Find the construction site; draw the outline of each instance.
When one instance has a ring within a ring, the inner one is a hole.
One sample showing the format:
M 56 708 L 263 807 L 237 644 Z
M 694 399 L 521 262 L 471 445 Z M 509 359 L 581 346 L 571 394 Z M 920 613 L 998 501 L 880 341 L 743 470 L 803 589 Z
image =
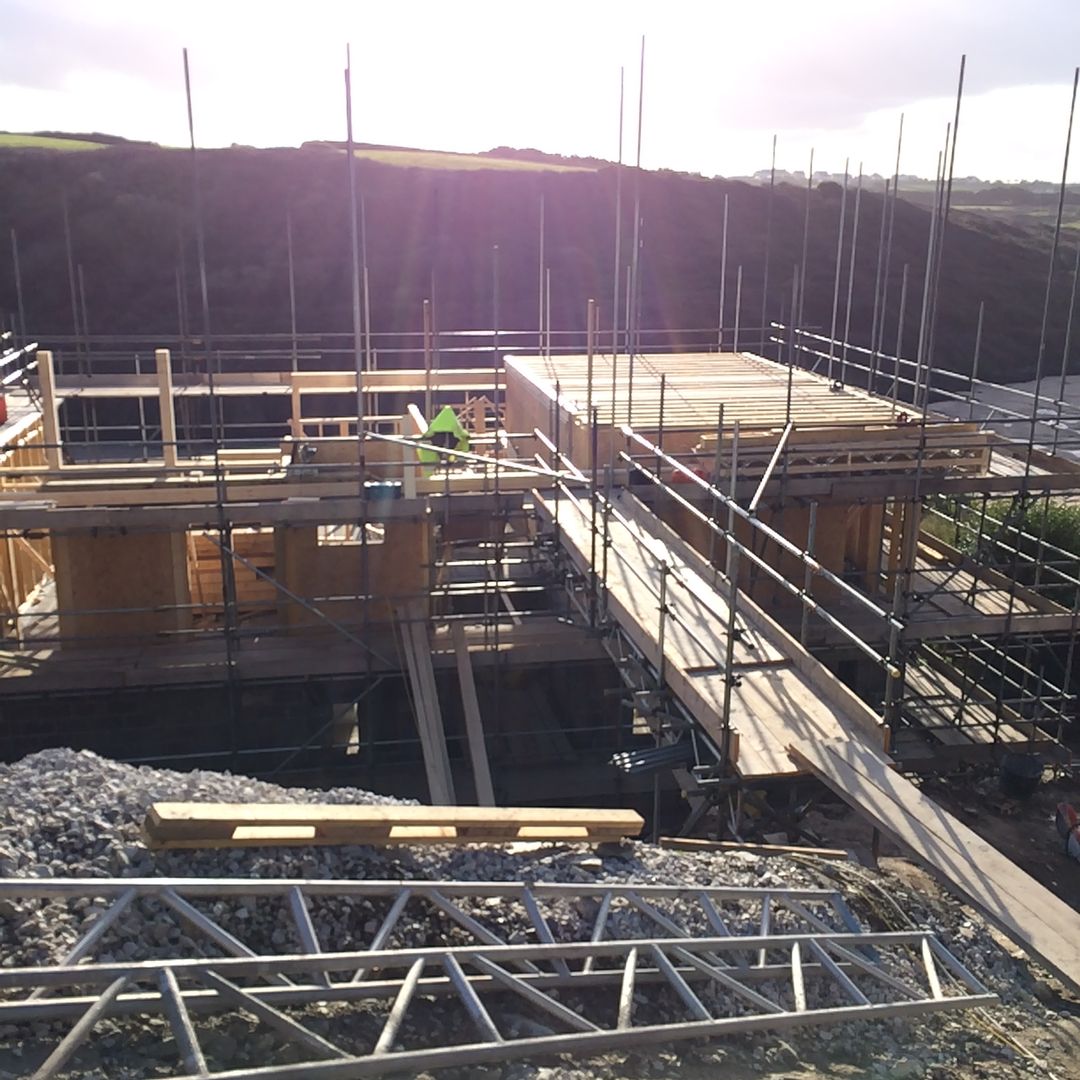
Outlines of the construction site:
M 0 1075 L 48 1077 L 591 1077 L 748 1075 L 934 1077 L 1074 1076 L 1080 987 L 1080 867 L 1066 855 L 1078 824 L 1044 812 L 1072 789 L 1080 561 L 1053 526 L 1080 498 L 1080 408 L 1067 400 L 1068 336 L 1056 392 L 1044 327 L 1033 391 L 979 378 L 982 310 L 971 363 L 944 362 L 934 341 L 951 175 L 939 166 L 915 356 L 901 349 L 908 267 L 891 351 L 880 252 L 870 335 L 851 329 L 854 233 L 844 326 L 837 323 L 845 229 L 841 210 L 831 328 L 801 319 L 805 267 L 794 267 L 789 301 L 748 328 L 739 284 L 727 292 L 726 228 L 718 326 L 673 330 L 642 327 L 637 207 L 629 257 L 617 202 L 613 297 L 579 297 L 583 329 L 553 327 L 541 232 L 537 328 L 500 328 L 496 248 L 490 327 L 442 329 L 425 299 L 413 333 L 374 330 L 358 223 L 350 111 L 353 332 L 299 333 L 279 334 L 213 334 L 198 213 L 203 330 L 149 336 L 88 333 L 69 256 L 74 334 L 28 332 L 14 237 L 17 308 L 0 340 L 0 823 Z M 1059 205 L 1047 287 L 1048 310 L 1062 232 Z
M 507 807 L 497 827 L 462 810 L 375 825 L 281 811 L 239 818 L 236 806 L 159 829 L 186 845 L 381 842 L 396 834 L 427 840 L 617 839 L 638 829 L 599 810 L 567 824 L 559 804 L 639 807 L 651 831 L 741 839 L 754 831 L 743 811 L 763 790 L 778 807 L 820 780 L 884 834 L 896 838 L 1066 981 L 1080 976 L 1071 933 L 1078 915 L 903 778 L 1011 757 L 1067 766 L 1073 644 L 1080 606 L 1071 556 L 1027 531 L 1020 508 L 1080 495 L 1080 467 L 1069 458 L 1071 416 L 1056 419 L 1048 447 L 1019 408 L 1020 439 L 980 421 L 937 414 L 911 364 L 774 324 L 775 358 L 717 346 L 692 353 L 603 349 L 593 327 L 583 343 L 519 350 L 503 340 L 455 356 L 452 335 L 405 347 L 418 363 L 349 370 L 333 364 L 342 349 L 301 339 L 295 348 L 217 345 L 209 369 L 171 347 L 75 341 L 58 352 L 29 344 L 8 350 L 2 460 L 4 647 L 0 686 L 8 760 L 54 745 L 82 745 L 121 760 L 350 783 L 441 807 Z M 935 395 L 975 407 L 978 380 L 955 378 Z M 14 895 L 58 895 L 51 885 L 20 885 Z

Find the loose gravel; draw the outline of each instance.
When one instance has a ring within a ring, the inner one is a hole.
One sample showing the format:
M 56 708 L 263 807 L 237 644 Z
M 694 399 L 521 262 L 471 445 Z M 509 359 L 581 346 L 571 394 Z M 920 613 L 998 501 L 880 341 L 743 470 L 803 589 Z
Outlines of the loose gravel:
M 48 750 L 0 768 L 0 876 L 311 878 L 598 882 L 840 888 L 863 924 L 872 929 L 929 928 L 1003 1003 L 986 1014 L 948 1014 L 923 1022 L 850 1024 L 667 1048 L 582 1062 L 524 1062 L 438 1074 L 442 1077 L 504 1077 L 508 1080 L 649 1076 L 834 1075 L 840 1065 L 874 1077 L 1005 1078 L 1080 1074 L 1044 1060 L 1054 1043 L 1031 1035 L 1066 1022 L 1075 1004 L 970 911 L 927 882 L 809 858 L 763 857 L 746 853 L 682 853 L 635 842 L 597 850 L 581 845 L 259 848 L 204 851 L 149 851 L 140 840 L 140 824 L 153 801 L 271 802 L 385 804 L 404 802 L 354 788 L 294 789 L 216 771 L 179 772 L 123 765 L 84 751 Z M 107 906 L 86 899 L 72 902 L 0 903 L 0 965 L 57 963 Z M 140 1035 L 131 1021 L 105 1021 L 67 1075 L 76 1080 L 168 1075 L 177 1068 L 175 1047 L 163 1020 Z M 121 919 L 93 957 L 99 961 L 196 954 L 201 947 L 171 915 L 149 903 Z M 236 1014 L 200 1030 L 208 1055 L 220 1068 L 288 1061 L 294 1050 L 266 1030 Z M 205 911 L 256 949 L 272 952 L 295 948 L 295 931 L 282 904 L 231 898 L 206 903 Z M 384 912 L 363 899 L 328 898 L 312 905 L 311 917 L 324 948 L 366 948 Z M 0 1026 L 0 1076 L 26 1075 L 63 1033 L 64 1025 Z M 466 941 L 449 920 L 419 916 L 403 920 L 396 939 L 402 946 Z M 470 911 L 512 942 L 525 929 L 515 912 L 481 901 Z M 592 901 L 551 908 L 554 926 L 578 934 L 596 918 Z M 463 1022 L 448 1002 L 425 1006 L 422 1022 L 456 1033 Z M 338 1005 L 311 1008 L 304 1021 L 329 1035 L 341 1017 Z M 524 1012 L 502 1017 L 512 1030 L 536 1033 L 537 1020 Z M 351 1023 L 366 1038 L 376 1017 L 357 1020 L 354 1008 Z M 632 924 L 640 915 L 612 912 Z M 641 1009 L 656 1005 L 642 996 Z

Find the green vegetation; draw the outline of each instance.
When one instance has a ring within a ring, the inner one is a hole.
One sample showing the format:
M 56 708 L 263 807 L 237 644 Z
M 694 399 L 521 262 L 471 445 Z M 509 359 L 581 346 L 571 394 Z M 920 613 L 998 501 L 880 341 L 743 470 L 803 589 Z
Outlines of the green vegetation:
M 420 169 L 441 172 L 494 170 L 503 172 L 532 173 L 591 173 L 607 163 L 593 159 L 565 158 L 532 150 L 517 150 L 507 147 L 499 147 L 485 153 L 476 154 L 370 144 L 355 144 L 354 153 L 357 158 L 394 168 Z M 343 152 L 346 148 L 344 143 L 326 140 L 302 143 L 301 151 L 328 150 Z
M 104 143 L 50 136 L 12 133 L 0 133 L 0 149 L 44 149 L 64 151 L 99 150 L 104 148 Z
M 435 151 L 395 149 L 364 149 L 354 150 L 357 157 L 396 167 L 467 171 L 488 170 L 538 172 L 583 172 L 594 171 L 585 167 L 535 161 L 505 158 L 475 154 L 465 154 Z
M 925 531 L 977 561 L 1015 577 L 1018 583 L 1031 587 L 1069 609 L 1076 601 L 1076 588 L 1069 579 L 1080 577 L 1080 506 L 1060 500 L 996 500 L 987 502 L 984 509 L 981 503 L 941 498 L 932 502 L 922 524 Z

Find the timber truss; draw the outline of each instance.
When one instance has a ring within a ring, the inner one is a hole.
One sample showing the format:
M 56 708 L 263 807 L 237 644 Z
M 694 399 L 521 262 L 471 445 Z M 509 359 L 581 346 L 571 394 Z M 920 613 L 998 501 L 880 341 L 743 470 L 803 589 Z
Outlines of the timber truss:
M 160 1043 L 161 1015 L 174 1035 L 178 1077 L 362 1077 L 565 1052 L 585 1055 L 677 1040 L 867 1019 L 906 1017 L 993 1003 L 996 999 L 930 932 L 864 933 L 840 893 L 819 889 L 475 882 L 380 882 L 153 878 L 75 880 L 11 879 L 0 881 L 0 899 L 27 914 L 36 906 L 50 927 L 77 922 L 92 904 L 93 922 L 59 963 L 20 967 L 20 954 L 0 956 L 0 1024 L 75 1021 L 33 1075 L 44 1080 L 73 1068 L 99 1022 L 116 1023 L 134 1052 Z M 205 1025 L 209 1016 L 254 1025 L 250 1038 L 266 1049 L 262 1064 L 239 1066 L 221 1056 Z M 161 919 L 167 913 L 184 936 L 171 934 Z M 153 1075 L 166 1075 L 158 1052 Z

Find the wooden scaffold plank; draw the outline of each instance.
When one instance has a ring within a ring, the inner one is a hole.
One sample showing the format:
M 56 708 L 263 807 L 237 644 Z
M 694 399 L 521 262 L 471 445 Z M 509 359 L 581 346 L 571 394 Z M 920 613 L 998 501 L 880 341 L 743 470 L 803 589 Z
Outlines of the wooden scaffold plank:
M 982 838 L 920 792 L 918 788 L 891 768 L 889 761 L 871 749 L 856 742 L 827 741 L 790 746 L 789 752 L 884 832 L 914 852 L 916 856 L 1000 926 L 1007 935 L 1038 958 L 1073 987 L 1080 987 L 1080 915 Z
M 495 806 L 495 799 L 489 763 L 486 749 L 484 729 L 476 689 L 473 669 L 468 649 L 464 626 L 459 622 L 454 622 L 452 629 L 452 635 L 460 684 L 470 756 L 478 806 Z

